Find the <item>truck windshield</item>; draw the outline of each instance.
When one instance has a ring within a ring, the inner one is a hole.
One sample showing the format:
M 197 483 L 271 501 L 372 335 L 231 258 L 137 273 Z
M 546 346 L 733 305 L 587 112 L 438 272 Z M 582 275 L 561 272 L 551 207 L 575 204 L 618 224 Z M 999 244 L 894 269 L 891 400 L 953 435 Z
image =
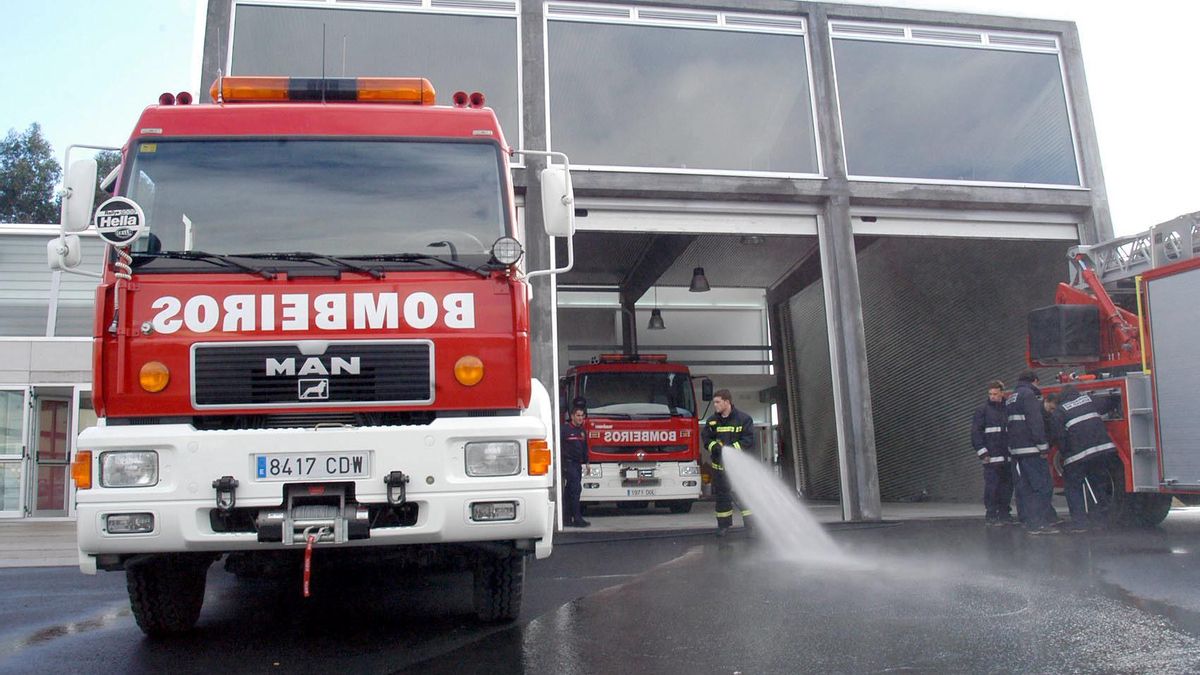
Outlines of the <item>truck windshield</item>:
M 582 376 L 580 392 L 587 402 L 589 416 L 625 418 L 679 416 L 694 417 L 694 397 L 690 377 L 683 373 L 671 372 L 627 372 L 587 373 Z
M 508 232 L 500 150 L 491 142 L 277 138 L 241 140 L 209 139 L 140 141 L 132 146 L 133 161 L 125 194 L 143 207 L 149 227 L 133 248 L 133 253 L 192 251 L 221 254 L 309 251 L 332 256 L 374 256 L 404 253 L 486 262 L 493 241 Z

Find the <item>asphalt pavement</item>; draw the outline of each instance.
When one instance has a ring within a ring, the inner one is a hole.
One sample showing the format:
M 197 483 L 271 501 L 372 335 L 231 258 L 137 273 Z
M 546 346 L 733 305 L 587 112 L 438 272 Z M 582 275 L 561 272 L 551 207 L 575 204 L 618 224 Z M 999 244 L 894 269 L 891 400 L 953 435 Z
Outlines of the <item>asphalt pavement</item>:
M 0 568 L 5 600 L 0 606 L 0 673 L 119 672 L 190 672 L 517 673 L 854 673 L 904 670 L 918 672 L 1200 672 L 1200 509 L 1176 509 L 1160 528 L 1035 538 L 1015 528 L 987 528 L 977 516 L 898 520 L 874 525 L 828 524 L 839 551 L 775 553 L 759 531 L 753 539 L 740 532 L 718 540 L 706 526 L 676 531 L 573 531 L 558 538 L 553 556 L 529 564 L 522 617 L 512 624 L 482 625 L 473 620 L 468 575 L 414 576 L 386 568 L 350 575 L 316 575 L 313 598 L 304 600 L 292 584 L 279 581 L 239 581 L 215 565 L 210 572 L 205 608 L 193 635 L 159 642 L 142 637 L 129 614 L 123 575 L 110 572 L 87 578 L 72 567 Z M 595 511 L 593 523 L 628 516 Z

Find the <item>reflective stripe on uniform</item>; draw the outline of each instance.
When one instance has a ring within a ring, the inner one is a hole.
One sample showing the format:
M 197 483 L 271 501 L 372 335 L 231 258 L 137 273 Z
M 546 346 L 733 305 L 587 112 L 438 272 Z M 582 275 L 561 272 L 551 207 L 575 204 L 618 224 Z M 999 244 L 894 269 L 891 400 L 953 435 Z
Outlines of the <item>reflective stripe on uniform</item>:
M 977 450 L 977 455 L 981 457 L 988 453 L 987 448 L 981 448 Z
M 719 426 L 715 427 L 715 432 L 720 433 L 727 432 L 731 432 L 740 433 L 743 427 L 739 425 L 740 426 L 734 426 L 731 425 L 727 426 Z
M 751 510 L 749 509 L 743 509 L 740 514 L 744 517 L 753 515 Z
M 736 441 L 730 446 L 736 449 L 741 450 L 741 447 L 739 442 Z
M 1014 448 L 1009 451 L 1010 455 L 1025 455 L 1036 454 L 1041 451 L 1036 447 L 1023 447 L 1021 448 Z
M 985 459 L 985 463 L 991 464 L 1000 463 L 1004 463 L 1008 461 L 1007 457 L 1000 456 L 998 457 L 991 457 L 986 460 Z
M 984 433 L 994 433 L 1003 431 L 1003 427 L 997 426 L 992 426 L 990 427 L 985 427 Z
M 1112 442 L 1107 442 L 1102 444 L 1089 448 L 1063 461 L 1064 466 L 1079 460 L 1117 447 Z
M 716 470 L 720 470 L 722 471 L 724 470 L 722 465 L 714 462 L 712 464 L 711 462 L 711 467 Z
M 1075 424 L 1089 419 L 1101 419 L 1101 416 L 1097 412 L 1092 412 L 1072 419 L 1066 422 L 1065 427 L 1069 428 Z
M 727 511 L 719 511 L 715 512 L 716 517 L 720 518 L 725 517 L 731 517 L 733 514 L 733 510 L 729 510 Z
M 1013 414 L 1006 417 L 1010 421 L 1024 421 L 1026 418 L 1024 414 Z

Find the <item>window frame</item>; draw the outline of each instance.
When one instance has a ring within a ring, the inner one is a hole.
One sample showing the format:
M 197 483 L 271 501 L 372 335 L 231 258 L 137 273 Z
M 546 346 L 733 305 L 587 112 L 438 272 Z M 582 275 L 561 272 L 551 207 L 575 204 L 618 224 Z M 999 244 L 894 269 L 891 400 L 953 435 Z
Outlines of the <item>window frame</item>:
M 551 114 L 551 92 L 549 44 L 550 21 L 617 25 L 799 36 L 803 38 L 810 115 L 817 173 L 748 170 L 588 164 L 572 162 L 572 171 L 596 171 L 649 174 L 758 177 L 826 180 L 814 85 L 811 33 L 807 16 L 796 15 L 671 8 L 651 5 L 609 5 L 548 0 L 542 4 L 545 131 L 547 147 L 554 150 Z
M 879 21 L 843 20 L 830 17 L 828 24 L 828 34 L 831 72 L 834 83 L 833 93 L 843 156 L 846 163 L 848 180 L 875 183 L 976 186 L 983 187 L 1006 187 L 1090 191 L 1082 164 L 1079 134 L 1075 117 L 1074 104 L 1068 82 L 1060 37 L 1056 34 Z M 845 127 L 834 45 L 834 40 L 846 40 L 979 49 L 983 50 L 1049 54 L 1055 55 L 1063 93 L 1078 184 L 1034 183 L 1020 182 L 861 175 L 850 172 L 851 158 L 846 148 Z

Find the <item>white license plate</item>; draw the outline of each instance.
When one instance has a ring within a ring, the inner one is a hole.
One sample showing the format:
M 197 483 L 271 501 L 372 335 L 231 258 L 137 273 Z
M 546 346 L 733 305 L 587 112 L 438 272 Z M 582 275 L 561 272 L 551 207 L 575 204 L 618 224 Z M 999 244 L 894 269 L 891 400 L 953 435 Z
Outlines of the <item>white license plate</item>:
M 655 490 L 651 488 L 641 488 L 637 489 L 627 489 L 627 496 L 633 497 L 636 496 L 655 496 Z
M 256 479 L 262 481 L 279 481 L 304 479 L 346 478 L 367 477 L 370 473 L 369 452 L 355 452 L 313 453 L 273 453 L 257 454 L 253 456 Z

